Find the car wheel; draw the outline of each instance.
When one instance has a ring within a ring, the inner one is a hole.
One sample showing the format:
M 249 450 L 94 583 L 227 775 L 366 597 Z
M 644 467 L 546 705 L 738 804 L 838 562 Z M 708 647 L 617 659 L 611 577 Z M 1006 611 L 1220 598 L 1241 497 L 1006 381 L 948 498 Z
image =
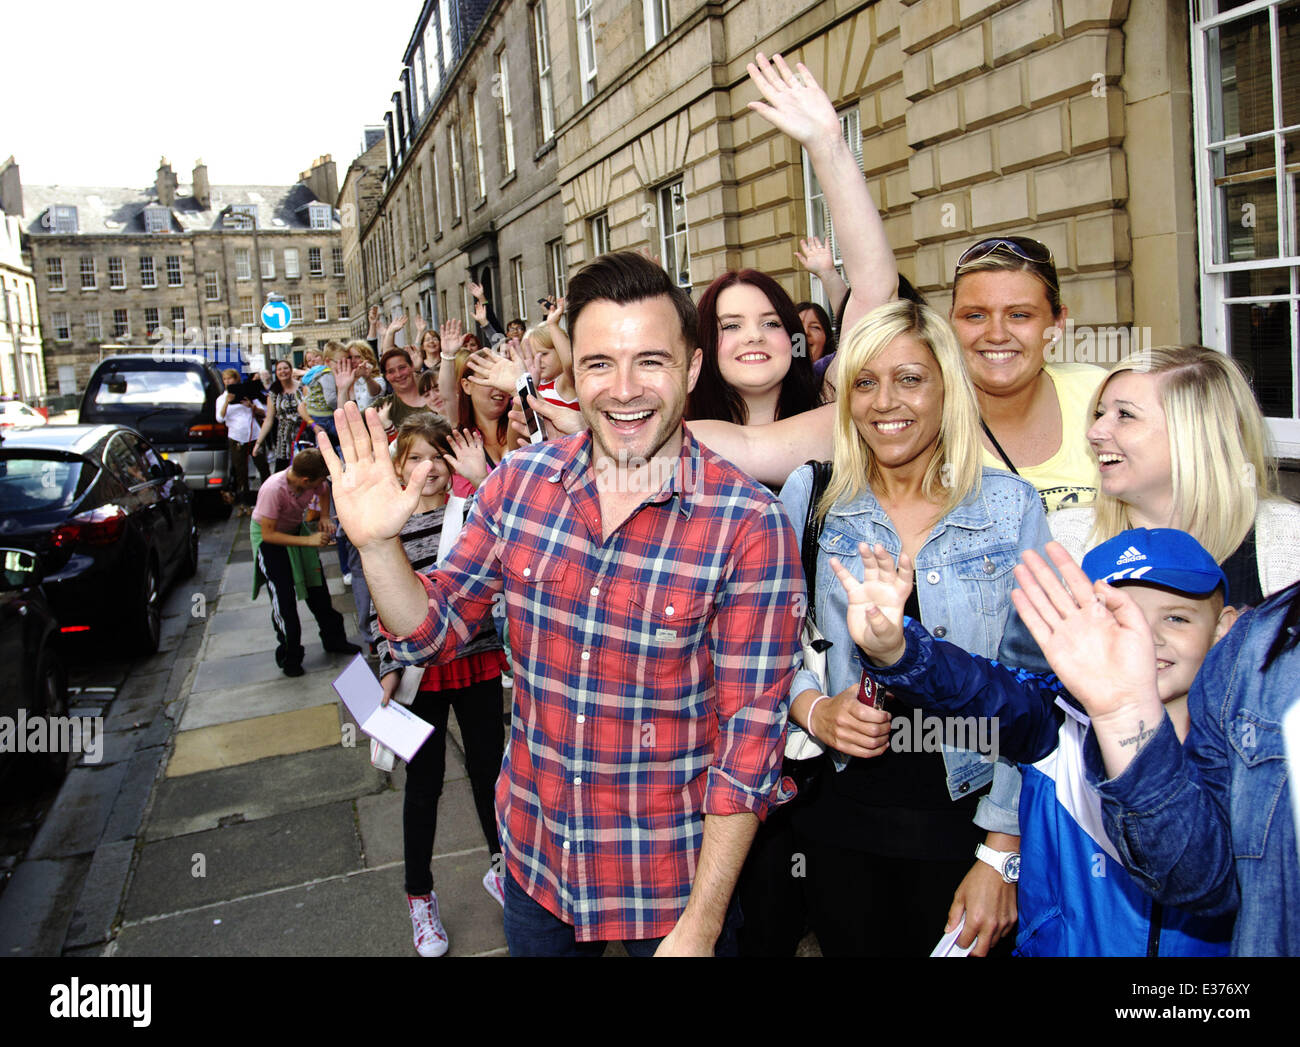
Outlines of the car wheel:
M 66 682 L 61 662 L 57 655 L 52 637 L 41 650 L 34 679 L 34 710 L 37 715 L 53 718 L 66 716 L 68 707 Z M 55 752 L 30 754 L 30 774 L 33 785 L 57 785 L 82 756 L 79 752 Z
M 159 647 L 161 624 L 161 595 L 159 573 L 152 556 L 148 561 L 137 600 L 127 628 L 126 643 L 132 653 L 144 655 L 155 653 Z
M 192 512 L 189 524 L 189 532 L 186 539 L 186 548 L 177 575 L 177 579 L 187 579 L 193 577 L 197 572 L 199 556 L 199 533 L 196 519 Z

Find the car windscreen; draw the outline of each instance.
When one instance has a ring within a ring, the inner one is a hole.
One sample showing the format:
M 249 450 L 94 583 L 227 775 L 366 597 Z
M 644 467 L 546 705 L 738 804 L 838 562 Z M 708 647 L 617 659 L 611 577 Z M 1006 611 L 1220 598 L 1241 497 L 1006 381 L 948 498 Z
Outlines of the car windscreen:
M 206 396 L 202 376 L 195 371 L 178 369 L 160 370 L 109 370 L 101 374 L 92 401 L 95 405 L 103 406 L 147 404 L 157 406 L 195 407 L 204 405 Z
M 81 458 L 67 458 L 14 449 L 0 451 L 0 514 L 53 510 L 73 506 L 94 479 L 97 470 Z

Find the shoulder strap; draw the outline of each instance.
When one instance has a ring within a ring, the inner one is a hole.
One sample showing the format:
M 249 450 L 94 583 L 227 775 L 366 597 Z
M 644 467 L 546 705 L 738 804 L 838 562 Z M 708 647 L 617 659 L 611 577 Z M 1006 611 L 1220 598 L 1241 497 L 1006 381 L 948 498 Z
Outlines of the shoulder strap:
M 982 429 L 989 439 L 998 454 L 1011 472 L 1015 475 L 1019 476 L 1018 471 L 1007 454 L 1001 446 L 983 418 L 981 417 L 980 422 Z
M 813 481 L 804 526 L 801 544 L 801 558 L 808 594 L 808 615 L 812 618 L 815 601 L 816 568 L 818 541 L 824 518 L 817 516 L 817 506 L 828 485 L 832 470 L 830 462 L 811 460 L 805 464 L 811 467 Z

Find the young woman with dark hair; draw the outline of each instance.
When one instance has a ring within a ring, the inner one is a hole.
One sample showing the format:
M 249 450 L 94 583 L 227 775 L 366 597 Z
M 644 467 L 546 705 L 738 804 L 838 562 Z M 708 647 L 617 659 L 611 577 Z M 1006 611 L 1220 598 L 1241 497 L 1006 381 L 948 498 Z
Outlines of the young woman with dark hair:
M 806 335 L 792 300 L 775 280 L 756 269 L 726 272 L 712 283 L 700 297 L 698 339 L 704 356 L 700 374 L 689 400 L 687 419 L 719 419 L 740 424 L 762 424 L 798 414 L 818 405 L 817 383 L 806 348 Z

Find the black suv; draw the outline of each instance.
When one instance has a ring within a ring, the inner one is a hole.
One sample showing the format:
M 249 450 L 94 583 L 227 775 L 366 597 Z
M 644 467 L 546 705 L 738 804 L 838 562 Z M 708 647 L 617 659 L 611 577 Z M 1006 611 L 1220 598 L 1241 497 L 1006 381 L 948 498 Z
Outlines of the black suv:
M 216 402 L 224 392 L 224 383 L 215 368 L 200 356 L 128 354 L 104 358 L 94 371 L 82 399 L 79 420 L 82 425 L 105 424 L 131 427 L 143 435 L 163 456 L 182 467 L 186 485 L 194 492 L 213 492 L 207 496 L 215 504 L 228 482 L 228 451 L 226 426 L 216 420 Z

